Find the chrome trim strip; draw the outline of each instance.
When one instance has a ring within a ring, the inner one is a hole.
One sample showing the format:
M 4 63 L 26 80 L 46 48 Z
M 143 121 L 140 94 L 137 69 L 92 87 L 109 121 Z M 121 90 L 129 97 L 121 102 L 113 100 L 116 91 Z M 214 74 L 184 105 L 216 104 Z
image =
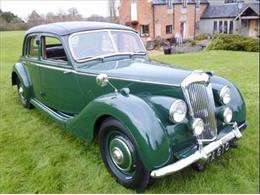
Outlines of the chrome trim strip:
M 72 71 L 70 72 L 76 73 L 76 71 L 72 69 L 68 68 L 62 68 L 54 66 L 45 65 L 36 63 L 34 63 L 34 65 L 45 68 L 50 69 L 61 71 L 65 71 L 63 72 L 68 71 Z
M 180 85 L 166 83 L 156 82 L 144 80 L 130 79 L 119 77 L 108 76 L 109 79 L 120 80 L 125 81 L 129 81 L 141 83 L 153 84 L 162 85 L 174 87 L 180 87 Z M 75 73 L 81 75 L 97 76 L 99 75 L 92 75 L 88 73 L 78 72 Z
M 231 140 L 235 138 L 240 139 L 242 136 L 240 129 L 245 125 L 243 124 L 238 127 L 236 121 L 233 125 L 233 130 L 218 140 L 215 141 L 201 148 L 191 155 L 178 161 L 174 163 L 158 169 L 152 171 L 150 175 L 155 178 L 164 176 L 178 171 L 190 165 L 199 160 L 207 160 L 211 152 L 215 150 L 219 147 Z
M 100 74 L 90 73 L 88 73 L 76 71 L 72 69 L 66 68 L 62 68 L 58 67 L 50 66 L 34 63 L 34 65 L 45 68 L 52 69 L 65 72 L 68 71 L 70 71 L 70 73 L 74 73 L 74 74 L 90 76 L 96 77 Z M 144 80 L 130 79 L 118 77 L 108 76 L 109 78 L 110 79 L 126 81 L 129 81 L 141 83 L 153 84 L 169 86 L 174 87 L 180 87 L 180 85 L 165 83 L 149 81 Z
M 42 108 L 41 109 L 46 111 L 47 109 L 48 113 L 49 114 L 59 121 L 61 120 L 65 121 L 71 118 L 72 118 L 72 116 L 68 117 L 66 117 L 62 115 L 57 112 L 56 112 L 49 107 L 42 103 L 36 99 L 34 98 L 35 99 L 31 99 L 30 102 L 31 103 L 36 107 Z

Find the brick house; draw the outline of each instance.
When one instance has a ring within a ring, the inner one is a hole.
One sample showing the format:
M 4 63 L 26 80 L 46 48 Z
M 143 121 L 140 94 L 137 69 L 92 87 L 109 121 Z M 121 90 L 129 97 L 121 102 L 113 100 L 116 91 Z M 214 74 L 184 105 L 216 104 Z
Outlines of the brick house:
M 159 36 L 165 39 L 169 39 L 178 34 L 182 36 L 185 39 L 193 39 L 196 33 L 199 29 L 199 22 L 202 15 L 207 8 L 209 4 L 207 0 L 121 0 L 120 4 L 119 15 L 119 23 L 130 26 L 140 32 L 140 35 L 145 43 L 148 39 L 154 39 Z
M 143 41 L 152 40 L 159 36 L 165 39 L 170 39 L 173 37 L 180 36 L 184 39 L 194 39 L 197 33 L 202 32 L 212 35 L 213 33 L 222 31 L 222 29 L 226 23 L 226 17 L 230 20 L 240 20 L 242 15 L 253 21 L 251 27 L 257 30 L 257 28 L 259 21 L 259 9 L 254 8 L 242 7 L 245 9 L 238 9 L 234 14 L 232 11 L 237 4 L 232 2 L 232 6 L 224 7 L 227 5 L 210 5 L 211 0 L 120 0 L 119 19 L 120 24 L 130 26 L 140 33 L 140 35 Z M 237 30 L 232 30 L 233 33 L 240 33 L 248 31 L 248 29 L 241 30 L 242 25 L 236 25 L 239 23 L 235 22 L 233 28 L 240 28 Z M 219 20 L 222 19 L 222 22 L 218 22 L 218 28 L 216 32 L 214 20 Z M 230 28 L 233 22 L 228 22 Z M 233 13 L 232 17 L 229 17 L 229 13 Z M 222 6 L 215 10 L 217 6 Z M 214 14 L 218 16 L 214 19 Z M 250 28 L 249 24 L 246 28 Z

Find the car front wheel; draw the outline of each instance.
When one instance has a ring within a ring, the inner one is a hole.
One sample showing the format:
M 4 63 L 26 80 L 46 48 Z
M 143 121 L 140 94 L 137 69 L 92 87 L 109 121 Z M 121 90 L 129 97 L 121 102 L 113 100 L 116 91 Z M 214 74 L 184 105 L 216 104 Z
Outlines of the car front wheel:
M 112 118 L 107 118 L 102 124 L 99 133 L 98 137 L 100 148 L 102 158 L 106 167 L 109 171 L 116 179 L 119 183 L 128 188 L 134 189 L 138 191 L 142 191 L 145 189 L 149 182 L 150 175 L 148 170 L 144 166 L 138 155 L 136 148 L 135 143 L 131 135 L 123 125 L 119 121 Z

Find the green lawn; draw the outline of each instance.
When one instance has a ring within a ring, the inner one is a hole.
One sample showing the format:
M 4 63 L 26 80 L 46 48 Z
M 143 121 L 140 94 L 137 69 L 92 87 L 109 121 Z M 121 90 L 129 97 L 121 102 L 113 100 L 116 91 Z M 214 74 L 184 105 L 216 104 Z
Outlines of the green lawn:
M 88 144 L 72 136 L 53 121 L 36 109 L 26 110 L 19 104 L 17 96 L 16 89 L 11 87 L 9 78 L 12 66 L 17 61 L 21 51 L 23 32 L 1 32 L 0 81 L 1 99 L 0 132 L 0 193 L 134 193 L 134 191 L 126 189 L 117 183 L 107 172 L 102 162 L 97 144 Z M 215 51 L 206 52 L 165 56 L 161 55 L 152 57 L 161 61 L 195 69 L 212 70 L 216 74 L 222 75 L 235 83 L 240 89 L 246 100 L 249 126 L 239 144 L 239 149 L 230 151 L 208 166 L 205 172 L 199 173 L 189 167 L 173 175 L 157 180 L 147 189 L 146 193 L 258 193 L 259 174 L 258 170 L 259 158 L 259 118 L 259 74 L 258 53 Z

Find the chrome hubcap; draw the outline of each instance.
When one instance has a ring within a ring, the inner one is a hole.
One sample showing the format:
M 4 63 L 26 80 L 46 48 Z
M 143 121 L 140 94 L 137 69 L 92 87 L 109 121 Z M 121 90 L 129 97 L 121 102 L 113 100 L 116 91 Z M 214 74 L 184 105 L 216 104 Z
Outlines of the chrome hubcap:
M 130 150 L 124 139 L 119 137 L 114 137 L 110 142 L 109 146 L 109 150 L 110 156 L 113 162 L 116 166 L 119 169 L 123 171 L 129 171 L 133 168 L 133 164 L 132 155 Z
M 19 94 L 22 95 L 23 91 L 23 89 L 20 85 L 19 87 Z
M 18 93 L 21 103 L 25 105 L 26 103 L 26 101 L 23 95 L 23 93 L 24 91 L 22 86 L 20 85 L 19 84 Z
M 122 152 L 119 148 L 115 147 L 112 152 L 112 157 L 115 162 L 120 165 L 120 163 L 121 165 L 124 159 L 123 153 Z

